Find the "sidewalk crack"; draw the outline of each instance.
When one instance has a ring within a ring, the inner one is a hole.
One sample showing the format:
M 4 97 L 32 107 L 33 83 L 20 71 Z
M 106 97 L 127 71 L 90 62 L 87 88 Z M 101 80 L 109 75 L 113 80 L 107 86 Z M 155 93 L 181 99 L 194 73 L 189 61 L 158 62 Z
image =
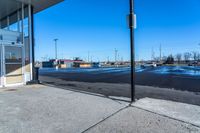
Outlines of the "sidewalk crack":
M 127 106 L 126 106 L 122 108 L 108 116 L 104 118 L 98 122 L 88 128 L 81 132 L 82 133 L 84 133 L 95 127 L 101 123 L 105 121 L 113 116 L 126 109 L 131 106 L 129 105 Z

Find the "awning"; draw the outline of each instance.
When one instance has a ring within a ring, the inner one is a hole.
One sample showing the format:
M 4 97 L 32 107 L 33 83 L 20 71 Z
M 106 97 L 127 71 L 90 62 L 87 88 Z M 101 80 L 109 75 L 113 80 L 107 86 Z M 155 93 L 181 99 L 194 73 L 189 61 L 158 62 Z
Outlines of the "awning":
M 0 20 L 1 20 L 14 12 L 20 9 L 21 8 L 21 4 L 22 2 L 26 4 L 31 4 L 34 8 L 33 10 L 34 14 L 43 10 L 54 5 L 59 3 L 63 1 L 64 0 L 0 0 Z
M 34 13 L 40 12 L 41 11 L 45 9 L 61 2 L 65 0 L 11 0 L 13 1 L 17 1 L 33 5 L 34 9 Z M 8 0 L 3 0 L 6 1 Z

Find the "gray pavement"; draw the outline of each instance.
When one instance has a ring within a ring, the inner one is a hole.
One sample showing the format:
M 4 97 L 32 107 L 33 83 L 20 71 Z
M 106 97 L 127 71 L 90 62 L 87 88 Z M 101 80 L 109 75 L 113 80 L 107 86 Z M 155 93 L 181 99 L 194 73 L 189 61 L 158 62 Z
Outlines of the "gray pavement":
M 197 128 L 189 124 L 183 123 L 182 122 L 171 119 L 152 113 L 136 108 L 132 107 L 131 107 L 125 109 L 109 119 L 88 130 L 88 133 L 192 133 L 198 133 L 200 132 L 199 128 Z
M 187 123 L 187 122 L 200 127 L 200 106 L 193 105 L 181 103 L 173 102 L 172 101 L 160 100 L 148 98 L 145 98 L 140 100 L 135 103 L 131 104 L 135 107 L 141 108 L 149 111 L 158 113 L 158 114 L 166 116 L 172 118 L 180 120 Z
M 103 97 L 102 95 L 97 96 L 92 94 L 88 94 L 76 92 L 40 85 L 34 85 L 30 86 L 14 87 L 0 90 L 0 133 L 62 133 L 101 132 L 145 132 L 171 132 L 200 132 L 200 127 L 191 123 L 191 121 L 184 122 L 178 119 L 160 114 L 154 110 L 155 112 L 146 109 L 145 105 L 138 107 L 133 107 L 137 105 L 129 105 L 129 103 L 118 101 Z M 192 109 L 193 106 L 188 105 L 187 108 Z M 179 107 L 179 102 L 174 105 Z M 141 101 L 138 101 L 139 106 Z M 199 117 L 198 112 L 196 117 Z M 163 105 L 161 101 L 160 106 Z M 157 105 L 156 108 L 160 108 Z M 197 108 L 200 106 L 194 106 Z

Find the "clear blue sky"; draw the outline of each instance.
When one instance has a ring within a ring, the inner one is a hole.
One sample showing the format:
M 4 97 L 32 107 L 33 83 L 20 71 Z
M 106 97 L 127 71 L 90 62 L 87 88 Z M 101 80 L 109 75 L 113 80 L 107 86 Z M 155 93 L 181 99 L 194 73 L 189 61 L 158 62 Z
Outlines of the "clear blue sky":
M 129 30 L 127 25 L 126 16 L 129 12 L 129 0 L 65 0 L 64 2 L 57 5 L 35 15 L 35 28 L 36 50 L 36 56 L 37 60 L 45 59 L 43 57 L 54 58 L 55 56 L 53 39 L 58 38 L 58 53 L 59 58 L 71 58 L 79 56 L 86 60 L 89 52 L 90 58 L 96 61 L 101 60 L 105 60 L 109 57 L 110 60 L 114 60 L 114 49 L 116 48 L 118 51 L 120 59 L 129 60 L 130 55 L 129 42 Z M 135 12 L 137 15 L 137 28 L 135 31 L 136 59 L 138 60 L 145 59 L 151 59 L 151 52 L 153 48 L 157 57 L 158 55 L 159 45 L 162 44 L 162 51 L 163 55 L 174 54 L 187 51 L 200 51 L 200 46 L 197 45 L 200 43 L 200 0 L 135 0 Z

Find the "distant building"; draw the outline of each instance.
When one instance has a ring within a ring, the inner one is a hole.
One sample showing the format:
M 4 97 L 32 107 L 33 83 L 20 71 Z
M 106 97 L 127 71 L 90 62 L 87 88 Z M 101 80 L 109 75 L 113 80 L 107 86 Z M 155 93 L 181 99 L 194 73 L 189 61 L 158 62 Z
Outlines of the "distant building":
M 76 60 L 64 59 L 60 59 L 59 61 L 58 59 L 58 64 L 59 68 L 70 68 L 74 67 L 75 63 L 78 63 L 83 61 L 81 60 Z
M 42 67 L 45 68 L 53 68 L 53 63 L 49 61 L 45 61 L 43 62 L 42 63 Z
M 58 63 L 59 64 L 59 68 L 72 68 L 74 63 L 74 60 L 59 60 Z
M 85 68 L 95 68 L 100 67 L 100 63 L 98 62 L 75 62 L 74 65 L 74 67 Z
M 56 61 L 57 60 L 53 59 L 51 60 L 42 62 L 42 67 L 45 68 L 53 68 L 57 66 L 59 67 L 57 68 L 85 68 L 96 67 L 100 67 L 100 63 L 96 62 L 91 62 L 93 63 L 87 62 L 86 62 L 82 60 L 78 59 L 80 60 L 75 59 L 77 60 L 64 59 L 60 59 Z
M 76 67 L 80 67 L 80 65 L 78 65 L 84 61 L 80 60 L 76 60 L 64 59 L 54 60 L 56 59 L 52 59 L 48 61 L 43 61 L 42 63 L 42 67 L 45 68 L 53 68 L 57 66 L 59 68 L 69 68 Z
M 91 68 L 92 66 L 92 64 L 91 63 L 87 63 L 83 62 L 84 63 L 80 63 L 79 67 L 82 68 Z
M 92 65 L 93 68 L 96 68 L 101 67 L 101 64 L 98 62 L 93 62 Z

